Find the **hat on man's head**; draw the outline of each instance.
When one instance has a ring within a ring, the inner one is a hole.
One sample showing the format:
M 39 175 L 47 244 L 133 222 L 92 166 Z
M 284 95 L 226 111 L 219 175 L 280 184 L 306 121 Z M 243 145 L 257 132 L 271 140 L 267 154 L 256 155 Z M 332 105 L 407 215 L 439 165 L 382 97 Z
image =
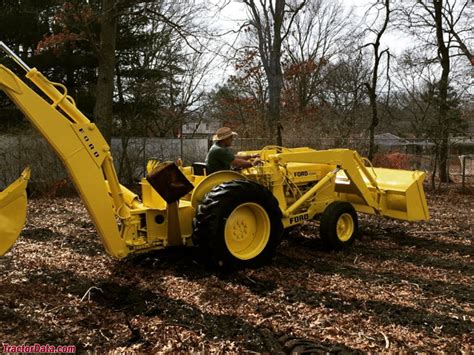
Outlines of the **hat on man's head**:
M 232 131 L 232 129 L 228 127 L 220 127 L 216 132 L 212 139 L 214 142 L 224 140 L 232 136 L 238 136 L 238 134 L 237 133 Z

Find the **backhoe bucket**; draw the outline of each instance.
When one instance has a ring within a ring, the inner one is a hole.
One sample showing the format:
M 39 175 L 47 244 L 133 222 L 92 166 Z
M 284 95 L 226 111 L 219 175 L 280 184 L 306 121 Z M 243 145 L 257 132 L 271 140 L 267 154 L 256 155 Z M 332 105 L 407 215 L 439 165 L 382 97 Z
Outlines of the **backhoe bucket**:
M 30 175 L 30 169 L 27 167 L 19 178 L 4 190 L 0 192 L 0 256 L 2 256 L 8 252 L 16 242 L 25 223 L 27 207 L 27 200 L 26 189 Z

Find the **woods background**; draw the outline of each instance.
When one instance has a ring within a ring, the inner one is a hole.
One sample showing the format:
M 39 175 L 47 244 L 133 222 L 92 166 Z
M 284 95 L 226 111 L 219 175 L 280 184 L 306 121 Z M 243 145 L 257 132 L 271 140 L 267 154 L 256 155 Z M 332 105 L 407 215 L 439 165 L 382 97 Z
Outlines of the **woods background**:
M 61 163 L 6 96 L 0 92 L 0 189 L 14 180 L 26 165 L 32 165 L 31 195 L 46 197 L 29 199 L 27 222 L 15 247 L 0 259 L 0 339 L 4 345 L 36 344 L 75 345 L 77 352 L 112 353 L 343 353 L 420 352 L 473 353 L 474 306 L 473 283 L 474 188 L 464 190 L 449 182 L 460 182 L 461 156 L 466 156 L 467 184 L 473 183 L 474 126 L 473 121 L 473 0 L 212 0 L 144 0 L 0 0 L 0 38 L 30 65 L 38 68 L 51 80 L 65 84 L 80 109 L 97 124 L 111 144 L 121 183 L 133 185 L 143 173 L 147 158 L 203 160 L 213 133 L 224 124 L 239 132 L 235 150 L 257 149 L 269 144 L 325 149 L 338 147 L 351 148 L 370 157 L 374 165 L 425 170 L 433 188 L 425 188 L 430 221 L 409 222 L 360 214 L 358 223 L 360 234 L 350 249 L 331 253 L 319 235 L 319 221 L 310 220 L 287 231 L 271 265 L 222 276 L 202 265 L 193 248 L 171 248 L 116 261 L 106 253 L 88 211 L 77 196 L 57 197 L 73 189 Z M 1 56 L 0 63 L 23 75 L 10 59 Z
M 472 20 L 474 6 L 471 1 L 364 1 L 352 6 L 350 1 L 307 0 L 219 2 L 215 1 L 49 0 L 33 1 L 1 0 L 0 38 L 30 65 L 36 67 L 52 80 L 64 83 L 82 111 L 96 123 L 109 141 L 114 137 L 113 146 L 116 164 L 123 183 L 132 184 L 148 158 L 183 159 L 188 163 L 205 159 L 207 141 L 218 126 L 227 125 L 238 131 L 241 138 L 235 149 L 257 149 L 269 144 L 292 146 L 309 146 L 319 149 L 342 147 L 356 149 L 379 165 L 422 169 L 432 174 L 431 183 L 460 181 L 461 166 L 459 156 L 474 154 L 473 62 L 472 45 L 474 38 Z M 50 190 L 67 176 L 45 145 L 36 150 L 36 133 L 3 93 L 0 97 L 0 154 L 3 158 L 1 183 L 5 185 L 18 174 L 21 165 L 36 165 L 33 178 L 39 191 Z M 170 139 L 143 149 L 136 142 L 156 139 Z M 467 175 L 474 174 L 471 160 L 467 159 Z M 12 68 L 12 62 L 3 57 L 0 62 Z M 229 22 L 228 10 L 237 9 Z

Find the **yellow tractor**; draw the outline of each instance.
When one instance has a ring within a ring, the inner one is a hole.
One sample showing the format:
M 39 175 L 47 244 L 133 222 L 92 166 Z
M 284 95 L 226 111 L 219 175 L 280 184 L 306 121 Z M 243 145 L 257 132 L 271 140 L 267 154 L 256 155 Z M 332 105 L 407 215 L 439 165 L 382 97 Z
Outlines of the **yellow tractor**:
M 374 168 L 354 151 L 343 149 L 317 151 L 309 148 L 266 147 L 259 151 L 243 152 L 247 154 L 260 153 L 260 164 L 240 172 L 222 171 L 207 175 L 199 164 L 185 167 L 168 162 L 150 161 L 147 167 L 148 174 L 141 182 L 142 198 L 119 183 L 109 146 L 97 128 L 77 108 L 63 85 L 51 82 L 34 68 L 30 68 L 1 41 L 0 48 L 26 71 L 26 77 L 33 84 L 34 90 L 4 65 L 0 65 L 0 87 L 39 131 L 61 159 L 87 209 L 107 252 L 117 258 L 173 246 L 197 246 L 211 263 L 219 268 L 256 267 L 272 259 L 285 229 L 320 216 L 320 233 L 327 245 L 335 249 L 341 249 L 353 243 L 358 231 L 357 213 L 372 214 L 410 221 L 428 220 L 429 216 L 422 183 L 425 176 L 424 172 Z M 26 217 L 26 188 L 30 173 L 27 168 L 19 179 L 0 193 L 0 256 L 5 254 L 14 244 L 21 233 Z

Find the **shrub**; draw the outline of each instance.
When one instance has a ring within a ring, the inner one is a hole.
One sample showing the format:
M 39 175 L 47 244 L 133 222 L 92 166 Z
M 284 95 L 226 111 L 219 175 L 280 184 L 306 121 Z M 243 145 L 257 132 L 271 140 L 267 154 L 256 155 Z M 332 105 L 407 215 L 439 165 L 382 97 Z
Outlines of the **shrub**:
M 390 153 L 384 153 L 376 154 L 372 162 L 375 167 L 379 167 L 397 169 L 403 169 L 410 170 L 411 166 L 408 156 L 404 154 L 396 152 Z

